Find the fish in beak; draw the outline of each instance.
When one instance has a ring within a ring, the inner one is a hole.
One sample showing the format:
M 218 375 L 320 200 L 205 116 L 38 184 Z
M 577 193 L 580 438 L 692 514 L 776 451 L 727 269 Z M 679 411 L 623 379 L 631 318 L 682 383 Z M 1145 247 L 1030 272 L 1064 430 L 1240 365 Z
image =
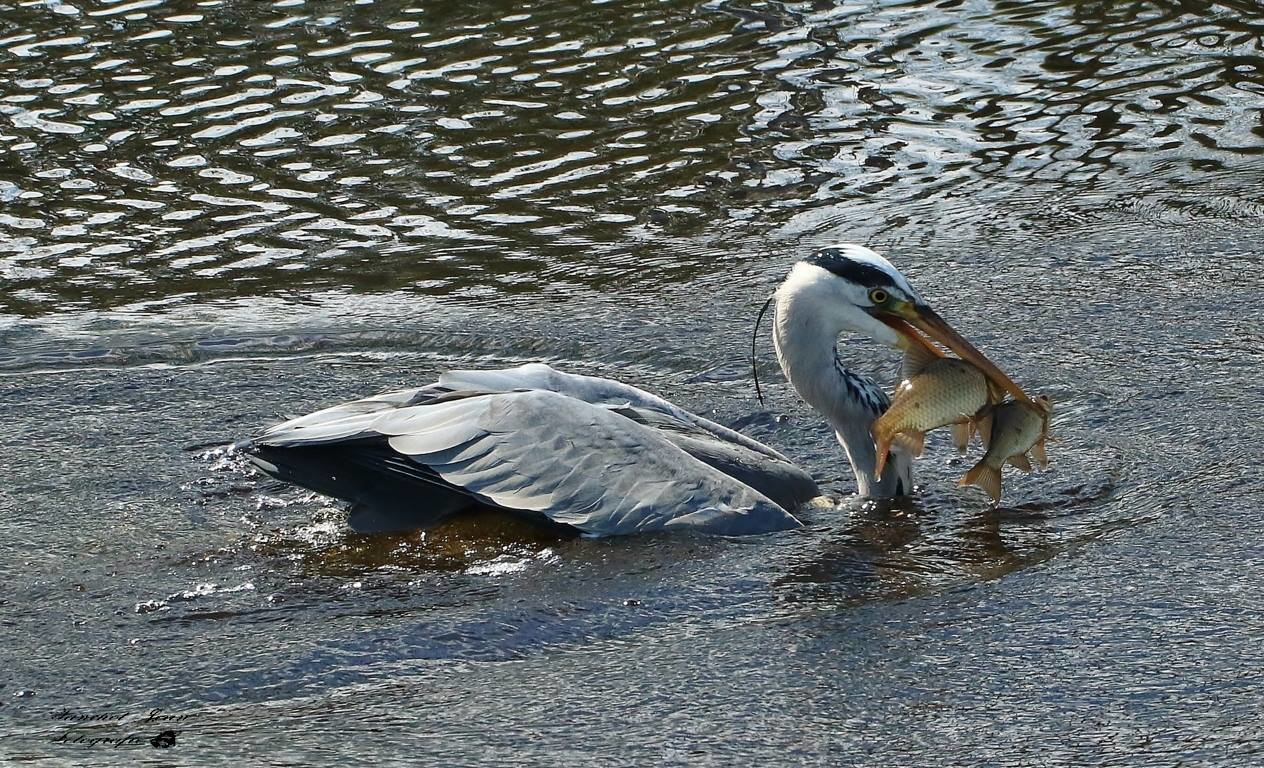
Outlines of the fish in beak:
M 905 354 L 905 379 L 898 387 L 887 409 L 871 426 L 877 456 L 875 474 L 882 476 L 890 447 L 897 444 L 905 454 L 915 458 L 922 454 L 926 432 L 940 427 L 951 425 L 958 452 L 964 453 L 978 421 L 979 414 L 1002 398 L 1001 390 L 976 367 L 962 360 L 931 353 L 911 343 Z
M 965 361 L 978 368 L 988 379 L 1007 392 L 1017 401 L 1044 410 L 1039 403 L 1035 402 L 1009 377 L 926 304 L 909 301 L 897 301 L 881 308 L 874 314 L 899 334 L 903 345 L 913 345 L 943 356 L 930 340 L 939 343 Z

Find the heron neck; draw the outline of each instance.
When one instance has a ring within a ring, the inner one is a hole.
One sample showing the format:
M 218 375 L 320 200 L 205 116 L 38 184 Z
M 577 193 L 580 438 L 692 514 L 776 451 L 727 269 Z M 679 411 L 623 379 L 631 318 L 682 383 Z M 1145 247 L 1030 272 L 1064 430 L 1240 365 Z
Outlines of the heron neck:
M 911 489 L 911 479 L 905 478 L 904 489 L 896 490 L 908 466 L 884 473 L 884 483 L 875 477 L 876 455 L 870 428 L 881 408 L 872 404 L 868 395 L 877 386 L 864 376 L 848 371 L 837 355 L 837 338 L 846 327 L 839 317 L 820 311 L 811 297 L 792 290 L 779 290 L 773 336 L 777 357 L 784 373 L 800 397 L 828 420 L 849 459 L 856 479 L 859 494 L 868 497 L 890 497 Z

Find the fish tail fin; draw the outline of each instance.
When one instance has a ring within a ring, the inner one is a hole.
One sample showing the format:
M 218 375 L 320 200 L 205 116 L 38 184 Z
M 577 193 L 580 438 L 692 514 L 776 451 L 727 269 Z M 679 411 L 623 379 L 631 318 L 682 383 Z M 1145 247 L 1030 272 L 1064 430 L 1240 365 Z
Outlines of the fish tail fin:
M 892 439 L 892 444 L 900 449 L 912 457 L 920 457 L 924 451 L 925 439 L 925 433 L 918 431 L 908 431 L 895 435 Z
M 974 429 L 974 424 L 968 420 L 951 425 L 954 443 L 958 452 L 963 454 L 967 451 Z
M 999 503 L 1001 495 L 1001 473 L 999 468 L 991 467 L 981 461 L 965 473 L 957 485 L 961 486 L 968 486 L 973 485 L 979 487 L 988 493 L 994 503 Z
M 1045 447 L 1045 440 L 1041 439 L 1034 444 L 1030 450 L 1031 456 L 1042 470 L 1048 468 L 1049 463 Z
M 1013 466 L 1026 473 L 1032 473 L 1032 465 L 1025 454 L 1015 454 L 1008 459 L 1008 463 Z

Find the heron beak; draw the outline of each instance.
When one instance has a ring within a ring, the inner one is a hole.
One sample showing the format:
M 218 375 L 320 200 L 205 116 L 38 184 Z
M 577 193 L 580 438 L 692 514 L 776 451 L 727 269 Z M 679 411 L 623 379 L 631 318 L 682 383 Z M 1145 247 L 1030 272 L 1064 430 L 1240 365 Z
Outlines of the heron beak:
M 883 320 L 910 343 L 917 343 L 930 348 L 938 354 L 938 350 L 917 332 L 918 331 L 952 351 L 963 360 L 977 367 L 990 380 L 1011 394 L 1017 401 L 1035 405 L 1029 396 L 997 366 L 953 328 L 927 305 L 910 302 L 902 302 L 891 308 L 892 314 L 883 316 Z

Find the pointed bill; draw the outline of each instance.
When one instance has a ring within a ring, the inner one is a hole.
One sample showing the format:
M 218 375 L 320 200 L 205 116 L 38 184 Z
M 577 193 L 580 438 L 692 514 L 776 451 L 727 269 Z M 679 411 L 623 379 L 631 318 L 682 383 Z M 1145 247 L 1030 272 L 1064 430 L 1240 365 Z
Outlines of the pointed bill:
M 903 320 L 929 337 L 943 345 L 964 360 L 978 368 L 989 379 L 1008 392 L 1018 401 L 1039 407 L 1018 385 L 927 305 L 908 303 L 899 308 Z

